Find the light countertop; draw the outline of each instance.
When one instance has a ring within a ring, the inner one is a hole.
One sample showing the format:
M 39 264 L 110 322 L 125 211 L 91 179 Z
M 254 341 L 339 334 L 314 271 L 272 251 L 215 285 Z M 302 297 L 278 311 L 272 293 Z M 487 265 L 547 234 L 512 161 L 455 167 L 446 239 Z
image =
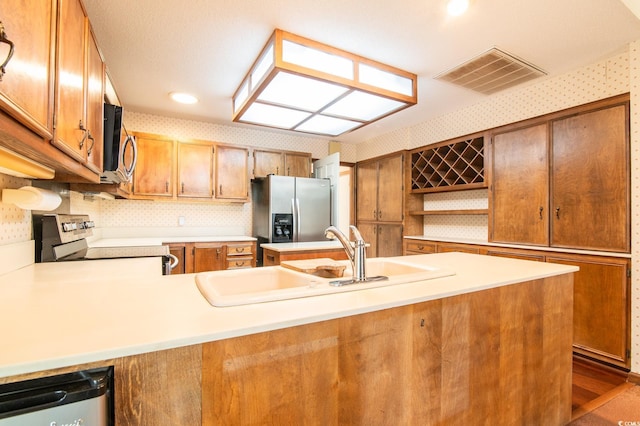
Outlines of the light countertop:
M 290 300 L 221 308 L 212 307 L 197 289 L 194 274 L 162 276 L 158 258 L 120 259 L 33 264 L 0 276 L 0 322 L 2 341 L 0 356 L 0 377 L 4 377 L 217 340 L 400 306 L 505 285 L 577 271 L 576 267 L 563 265 L 460 253 L 440 253 L 402 257 L 401 261 L 456 270 L 456 275 L 432 280 Z
M 340 242 L 336 240 L 327 240 L 323 241 L 308 242 L 286 243 L 266 243 L 260 244 L 260 247 L 278 252 L 297 251 L 325 250 L 332 249 L 342 249 L 342 246 Z
M 444 237 L 424 235 L 417 235 L 415 236 L 405 236 L 404 239 L 413 239 L 449 243 L 455 243 L 497 247 L 513 248 L 531 250 L 538 250 L 550 252 L 568 253 L 594 255 L 624 258 L 631 258 L 631 254 L 629 253 L 606 252 L 602 251 L 582 250 L 542 246 L 536 246 L 519 244 L 490 242 L 487 240 Z
M 166 243 L 214 242 L 237 242 L 256 241 L 256 238 L 244 236 L 172 236 L 170 237 L 143 237 L 121 238 L 102 238 L 88 241 L 89 247 L 119 247 L 142 246 L 157 246 Z

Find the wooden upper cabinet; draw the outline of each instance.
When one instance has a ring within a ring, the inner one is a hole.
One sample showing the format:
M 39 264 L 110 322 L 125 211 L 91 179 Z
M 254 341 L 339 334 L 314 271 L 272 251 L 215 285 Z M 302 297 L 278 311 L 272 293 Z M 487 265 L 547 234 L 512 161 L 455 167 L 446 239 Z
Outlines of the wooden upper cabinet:
M 283 170 L 282 152 L 276 151 L 254 150 L 253 155 L 254 166 L 253 173 L 254 177 L 265 177 L 270 174 L 281 175 Z
M 492 241 L 508 243 L 526 243 L 547 246 L 549 242 L 549 198 L 548 193 L 549 183 L 548 160 L 548 125 L 544 123 L 537 125 L 498 134 L 493 137 L 493 181 L 491 221 Z
M 517 243 L 578 249 L 620 252 L 630 252 L 630 203 L 629 104 L 625 97 L 619 97 L 578 108 L 568 113 L 558 113 L 548 119 L 531 126 L 497 133 L 493 135 L 493 182 L 490 194 L 490 240 L 494 242 Z
M 377 218 L 377 201 L 378 171 L 377 162 L 363 162 L 357 164 L 356 182 L 357 194 L 357 221 L 375 221 Z
M 214 146 L 211 144 L 188 143 L 178 142 L 178 183 L 177 194 L 179 197 L 213 198 L 213 156 Z
M 403 155 L 399 154 L 370 161 L 358 163 L 356 175 L 357 195 L 357 221 L 363 221 L 401 222 L 403 218 L 403 181 L 404 177 L 403 168 Z
M 87 142 L 87 166 L 96 173 L 100 173 L 103 169 L 103 152 L 104 140 L 103 136 L 104 126 L 104 99 L 105 77 L 104 61 L 102 59 L 99 49 L 92 32 L 89 28 L 88 33 L 88 42 L 86 70 L 86 82 L 85 86 L 86 94 L 86 121 L 88 134 L 90 138 Z
M 248 200 L 249 196 L 248 157 L 248 149 L 243 147 L 220 145 L 216 145 L 215 150 L 215 163 L 216 179 L 215 177 L 216 190 L 215 195 L 216 199 L 243 200 Z
M 55 8 L 56 0 L 1 0 L 0 5 L 0 20 L 4 26 L 8 38 L 13 42 L 15 47 L 13 56 L 6 67 L 6 73 L 0 82 L 0 108 L 39 135 L 50 140 L 53 135 L 52 109 L 53 105 L 53 79 L 54 59 L 53 52 L 55 48 Z M 17 64 L 29 64 L 29 67 L 21 67 Z M 35 68 L 39 73 L 32 73 Z
M 307 153 L 302 153 L 284 152 L 284 173 L 286 176 L 303 177 L 311 177 L 311 155 Z
M 163 197 L 172 197 L 174 192 L 173 166 L 174 162 L 174 147 L 175 143 L 173 140 L 151 135 L 139 134 L 136 137 L 138 148 L 138 155 L 137 164 L 134 173 L 134 194 L 137 195 Z
M 59 10 L 59 18 L 57 32 L 56 107 L 54 145 L 71 157 L 84 164 L 97 173 L 102 170 L 102 147 L 104 87 L 104 69 L 101 55 L 93 37 L 88 19 L 79 0 L 60 0 L 58 4 Z
M 403 183 L 404 179 L 403 166 L 403 155 L 396 155 L 383 158 L 378 162 L 378 193 L 377 220 L 382 221 L 403 221 Z
M 85 160 L 86 129 L 86 121 L 84 111 L 84 94 L 85 35 L 87 20 L 79 0 L 60 0 L 58 5 L 59 9 L 59 19 L 57 31 L 57 54 L 58 60 L 56 78 L 56 126 L 53 144 L 80 162 Z
M 551 245 L 558 247 L 576 247 L 593 250 L 630 251 L 630 172 L 628 122 L 628 103 L 601 109 L 554 121 L 552 127 L 553 152 L 552 157 L 552 198 Z
M 286 176 L 303 177 L 311 177 L 311 154 L 302 152 L 266 150 L 256 150 L 253 151 L 253 158 L 254 162 L 253 173 L 253 177 L 265 177 L 270 174 Z

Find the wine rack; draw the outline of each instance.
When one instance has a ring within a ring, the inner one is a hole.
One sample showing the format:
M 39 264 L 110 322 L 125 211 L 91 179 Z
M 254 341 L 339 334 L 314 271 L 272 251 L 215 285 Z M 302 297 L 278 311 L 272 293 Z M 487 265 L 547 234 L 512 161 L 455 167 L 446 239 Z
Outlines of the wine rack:
M 484 172 L 484 136 L 450 142 L 427 148 L 422 148 L 411 151 L 412 192 L 429 192 L 457 190 L 486 187 Z

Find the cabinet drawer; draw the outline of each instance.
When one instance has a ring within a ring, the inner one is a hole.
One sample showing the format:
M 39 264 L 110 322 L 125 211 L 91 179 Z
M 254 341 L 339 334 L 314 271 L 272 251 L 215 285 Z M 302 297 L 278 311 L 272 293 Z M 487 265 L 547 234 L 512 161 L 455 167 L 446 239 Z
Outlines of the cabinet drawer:
M 427 254 L 436 252 L 436 244 L 422 241 L 405 241 L 405 251 L 408 255 L 409 251 L 413 254 Z
M 230 269 L 249 268 L 253 267 L 253 257 L 233 257 L 231 258 L 227 258 L 227 268 L 225 269 Z
M 252 246 L 251 244 L 233 245 L 229 244 L 231 245 L 227 245 L 227 254 L 228 256 L 232 256 L 251 255 L 252 253 Z

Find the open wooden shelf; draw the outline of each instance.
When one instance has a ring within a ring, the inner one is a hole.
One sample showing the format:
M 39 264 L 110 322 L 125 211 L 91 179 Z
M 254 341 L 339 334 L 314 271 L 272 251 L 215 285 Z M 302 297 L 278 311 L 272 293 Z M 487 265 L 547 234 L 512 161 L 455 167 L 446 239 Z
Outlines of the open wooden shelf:
M 479 136 L 453 142 L 440 144 L 429 148 L 421 148 L 411 152 L 411 169 L 412 177 L 411 192 L 430 192 L 486 186 L 484 175 L 484 136 Z
M 462 209 L 460 210 L 432 210 L 414 211 L 410 211 L 409 214 L 414 216 L 425 215 L 488 215 L 488 209 Z

